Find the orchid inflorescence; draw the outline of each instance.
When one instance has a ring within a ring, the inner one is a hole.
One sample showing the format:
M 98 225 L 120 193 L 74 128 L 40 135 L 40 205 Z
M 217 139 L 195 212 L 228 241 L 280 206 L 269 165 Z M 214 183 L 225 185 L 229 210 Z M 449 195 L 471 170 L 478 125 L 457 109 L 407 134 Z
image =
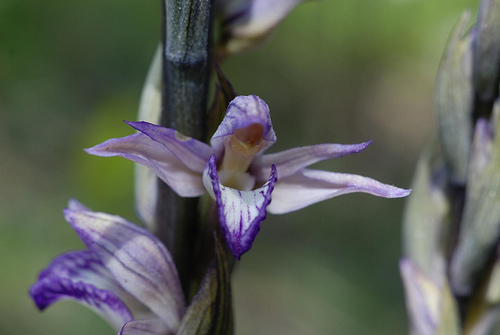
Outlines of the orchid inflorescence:
M 195 294 L 184 289 L 176 260 L 159 236 L 118 216 L 92 211 L 73 199 L 63 214 L 88 249 L 69 252 L 54 259 L 40 274 L 38 280 L 30 289 L 30 294 L 38 307 L 44 309 L 62 298 L 75 300 L 95 310 L 121 334 L 229 334 L 233 333 L 230 280 L 231 257 L 238 260 L 251 249 L 262 223 L 268 213 L 281 214 L 292 212 L 333 197 L 354 192 L 361 192 L 387 198 L 406 197 L 411 191 L 382 183 L 370 178 L 352 174 L 316 170 L 307 168 L 314 163 L 363 151 L 371 142 L 347 145 L 329 143 L 298 147 L 275 153 L 265 153 L 277 140 L 272 124 L 268 105 L 256 95 L 242 96 L 232 92 L 222 100 L 225 112 L 209 143 L 185 135 L 174 129 L 143 121 L 126 123 L 139 132 L 122 138 L 111 139 L 85 150 L 90 154 L 103 157 L 118 156 L 131 160 L 148 168 L 181 198 L 207 198 L 215 212 L 216 230 L 210 236 L 214 249 L 205 253 L 213 255 L 211 263 L 204 268 L 204 279 L 196 287 Z M 244 50 L 263 39 L 300 1 L 296 0 L 269 1 L 259 0 L 225 1 L 216 1 L 221 19 L 222 31 L 217 51 L 220 59 L 232 53 Z M 209 212 L 200 210 L 200 214 L 210 216 Z M 219 233 L 225 243 L 219 243 Z

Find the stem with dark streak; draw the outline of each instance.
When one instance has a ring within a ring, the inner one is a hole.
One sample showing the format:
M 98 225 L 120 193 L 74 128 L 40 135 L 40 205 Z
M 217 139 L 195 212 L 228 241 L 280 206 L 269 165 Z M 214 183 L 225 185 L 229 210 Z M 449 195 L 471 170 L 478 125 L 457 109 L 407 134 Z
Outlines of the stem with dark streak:
M 206 113 L 208 97 L 212 57 L 213 10 L 213 0 L 162 0 L 162 32 L 163 46 L 162 63 L 163 67 L 162 82 L 162 113 L 160 123 L 163 127 L 173 128 L 186 135 L 201 140 L 205 140 L 206 124 Z M 179 198 L 165 183 L 159 182 L 157 209 L 158 234 L 172 254 L 178 270 L 185 296 L 189 300 L 196 288 L 190 286 L 198 280 L 192 276 L 195 274 L 194 243 L 199 230 L 198 203 L 198 198 Z

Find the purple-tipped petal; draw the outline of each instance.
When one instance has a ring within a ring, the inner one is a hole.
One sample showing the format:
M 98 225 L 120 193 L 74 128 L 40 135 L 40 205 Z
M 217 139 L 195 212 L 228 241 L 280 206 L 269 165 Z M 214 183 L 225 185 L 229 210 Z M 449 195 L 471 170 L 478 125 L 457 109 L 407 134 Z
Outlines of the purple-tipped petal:
M 380 197 L 391 198 L 406 197 L 411 191 L 384 184 L 370 178 L 351 174 L 336 173 L 324 171 L 305 169 L 287 178 L 279 180 L 275 187 L 273 194 L 273 201 L 268 208 L 269 212 L 275 214 L 282 214 L 298 210 L 313 204 L 339 195 L 356 192 L 368 193 Z
M 248 96 L 237 96 L 228 106 L 226 115 L 211 140 L 212 147 L 215 148 L 218 154 L 222 153 L 224 148 L 224 140 L 226 136 L 229 136 L 234 134 L 236 130 L 248 127 L 256 124 L 261 126 L 263 131 L 262 136 L 263 140 L 266 141 L 266 147 L 270 146 L 276 142 L 276 136 L 272 126 L 268 105 L 261 99 L 257 96 L 252 95 Z
M 150 319 L 138 320 L 131 321 L 125 324 L 118 335 L 174 335 L 175 333 L 168 329 L 168 328 L 162 320 L 158 318 L 154 319 Z
M 215 163 L 215 156 L 212 156 L 206 166 L 204 178 L 207 188 L 215 197 L 218 209 L 221 231 L 224 236 L 229 247 L 236 259 L 240 259 L 241 255 L 248 251 L 251 247 L 260 228 L 260 222 L 266 218 L 266 208 L 271 201 L 271 197 L 277 178 L 277 171 L 275 166 L 271 167 L 271 174 L 267 182 L 262 187 L 252 191 L 242 191 L 227 187 L 219 183 L 216 164 Z
M 270 154 L 266 154 L 256 158 L 252 163 L 251 170 L 257 181 L 265 181 L 269 175 L 270 171 L 270 167 L 273 163 L 279 172 L 281 180 L 299 171 L 308 166 L 323 160 L 338 158 L 351 154 L 360 152 L 366 148 L 372 141 L 351 145 L 333 144 L 323 144 L 299 147 L 276 153 Z
M 161 143 L 154 141 L 148 136 L 141 133 L 140 133 L 121 138 L 111 139 L 86 150 L 89 154 L 105 157 L 120 156 L 146 166 L 150 168 L 181 197 L 196 197 L 204 194 L 204 188 L 201 178 L 201 174 L 189 168 Z
M 79 211 L 91 211 L 90 209 L 75 199 L 70 199 L 68 202 L 68 208 L 72 210 Z
M 52 261 L 47 268 L 40 272 L 39 279 L 40 280 L 50 277 L 55 277 L 68 278 L 76 282 L 80 281 L 89 283 L 98 288 L 112 291 L 118 294 L 125 292 L 112 275 L 104 266 L 95 254 L 88 250 L 83 250 L 79 251 L 72 251 L 59 256 Z
M 184 135 L 175 130 L 159 126 L 146 122 L 125 122 L 129 125 L 151 138 L 152 140 L 161 144 L 166 148 L 189 169 L 200 174 L 203 172 L 206 162 L 215 151 L 208 145 L 202 142 Z
M 99 258 L 92 252 L 88 250 L 83 250 L 79 251 L 72 251 L 61 255 L 55 258 L 39 275 L 39 280 L 49 277 L 55 277 L 68 278 L 76 282 L 80 281 L 92 284 L 97 288 L 111 291 L 121 298 L 128 306 L 140 304 L 129 293 L 122 288 L 113 276 L 101 262 Z M 75 200 L 71 200 L 70 206 L 76 204 L 83 206 Z
M 70 223 L 86 246 L 93 252 L 113 275 L 121 286 L 158 315 L 173 332 L 177 329 L 185 309 L 184 299 L 176 269 L 170 254 L 163 244 L 154 236 L 146 230 L 135 225 L 120 217 L 101 213 L 85 211 L 74 211 L 66 208 L 65 213 L 66 220 Z
M 133 318 L 131 313 L 125 304 L 111 291 L 96 288 L 94 285 L 80 281 L 76 281 L 66 277 L 52 275 L 54 276 L 46 276 L 42 278 L 30 288 L 30 295 L 40 310 L 43 310 L 55 302 L 64 299 L 76 300 L 97 312 L 101 317 L 109 322 L 111 326 L 118 330 L 125 323 L 129 321 Z

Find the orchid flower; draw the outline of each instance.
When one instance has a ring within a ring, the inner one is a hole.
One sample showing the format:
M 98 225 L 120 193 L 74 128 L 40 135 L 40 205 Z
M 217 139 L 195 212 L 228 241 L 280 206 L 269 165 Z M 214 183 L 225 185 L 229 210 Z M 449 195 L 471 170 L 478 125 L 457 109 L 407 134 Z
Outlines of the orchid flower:
M 324 144 L 300 147 L 273 154 L 262 154 L 266 149 L 276 142 L 276 135 L 273 129 L 267 104 L 256 95 L 236 97 L 229 105 L 225 117 L 213 136 L 209 145 L 181 134 L 173 129 L 165 128 L 145 122 L 126 122 L 140 132 L 123 138 L 108 140 L 86 151 L 91 154 L 101 156 L 120 156 L 144 165 L 150 168 L 181 197 L 199 197 L 207 191 L 216 201 L 221 229 L 229 248 L 237 259 L 250 249 L 264 219 L 267 211 L 276 214 L 291 212 L 339 195 L 355 192 L 362 192 L 386 198 L 405 197 L 410 191 L 381 183 L 372 179 L 356 175 L 306 169 L 310 165 L 320 161 L 359 152 L 366 148 L 370 142 L 352 145 Z
M 181 320 L 186 310 L 185 302 L 176 268 L 169 252 L 159 240 L 147 230 L 127 221 L 121 217 L 91 211 L 79 203 L 73 200 L 64 212 L 66 220 L 70 223 L 88 249 L 66 253 L 54 259 L 48 267 L 40 273 L 38 281 L 30 288 L 30 294 L 38 307 L 42 310 L 59 300 L 68 299 L 75 300 L 93 309 L 119 331 L 119 335 L 143 335 L 148 334 L 165 335 L 176 334 L 181 324 Z
M 302 0 L 216 0 L 216 7 L 221 17 L 223 37 L 220 42 L 219 49 L 219 54 L 231 54 L 241 52 L 247 50 L 260 43 L 268 37 L 274 29 Z

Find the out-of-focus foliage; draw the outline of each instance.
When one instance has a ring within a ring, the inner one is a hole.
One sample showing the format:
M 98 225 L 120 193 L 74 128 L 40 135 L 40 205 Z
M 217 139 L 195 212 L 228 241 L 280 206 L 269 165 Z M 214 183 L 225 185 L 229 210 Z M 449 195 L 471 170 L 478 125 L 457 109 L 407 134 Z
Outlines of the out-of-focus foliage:
M 121 215 L 136 222 L 133 211 L 133 165 L 125 160 L 93 158 L 81 150 L 109 138 L 131 134 L 132 130 L 120 121 L 135 119 L 139 97 L 149 64 L 160 37 L 160 3 L 156 1 L 66 1 L 2 0 L 0 6 L 0 151 L 2 159 L 0 166 L 0 267 L 0 334 L 111 334 L 112 330 L 90 311 L 72 302 L 61 302 L 40 315 L 26 293 L 39 271 L 57 254 L 84 247 L 62 217 L 62 209 L 70 197 L 75 197 L 97 210 Z M 300 4 L 278 29 L 269 43 L 259 50 L 227 59 L 222 68 L 240 94 L 259 94 L 270 106 L 278 141 L 273 151 L 298 145 L 329 142 L 352 143 L 373 139 L 374 143 L 361 155 L 318 164 L 328 170 L 354 172 L 407 188 L 419 152 L 432 127 L 433 82 L 448 34 L 465 7 L 477 7 L 477 1 L 467 0 L 331 0 Z M 352 195 L 316 205 L 297 213 L 270 217 L 265 223 L 253 249 L 237 267 L 233 283 L 237 334 L 401 334 L 406 332 L 407 324 L 399 272 L 401 200 L 386 201 L 364 195 Z
M 439 69 L 436 84 L 436 109 L 439 141 L 430 141 L 429 150 L 423 152 L 413 182 L 414 196 L 408 198 L 403 225 L 404 232 L 403 241 L 405 258 L 400 264 L 405 286 L 406 304 L 409 312 L 412 334 L 456 334 L 475 335 L 492 334 L 496 326 L 498 334 L 500 309 L 496 297 L 498 274 L 497 267 L 500 218 L 500 155 L 498 83 L 500 39 L 500 0 L 481 0 L 479 6 L 477 20 L 471 28 L 466 11 L 452 33 Z

